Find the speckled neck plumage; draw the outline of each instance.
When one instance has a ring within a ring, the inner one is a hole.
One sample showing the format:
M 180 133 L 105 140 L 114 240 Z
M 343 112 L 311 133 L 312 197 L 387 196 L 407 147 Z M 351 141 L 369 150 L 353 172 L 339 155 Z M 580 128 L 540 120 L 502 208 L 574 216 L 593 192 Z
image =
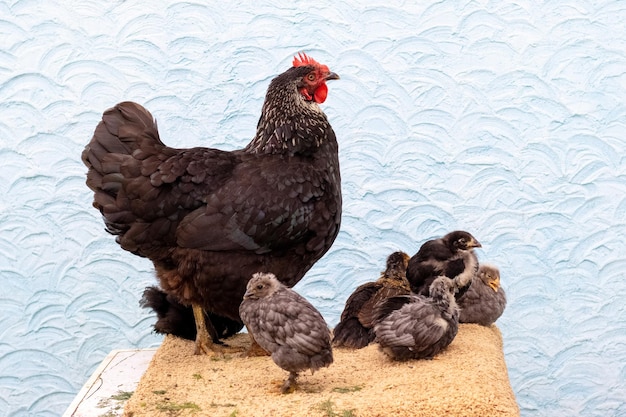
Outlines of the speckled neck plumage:
M 310 71 L 313 67 L 305 66 L 290 69 L 272 80 L 268 89 L 255 136 L 245 149 L 246 152 L 297 155 L 308 155 L 317 151 L 325 142 L 330 125 L 325 115 L 316 102 L 306 100 L 298 91 L 298 83 L 302 76 Z
M 442 313 L 446 318 L 454 316 L 458 317 L 458 307 L 453 293 L 450 289 L 439 286 L 432 286 L 431 289 L 430 297 L 434 303 L 440 306 Z

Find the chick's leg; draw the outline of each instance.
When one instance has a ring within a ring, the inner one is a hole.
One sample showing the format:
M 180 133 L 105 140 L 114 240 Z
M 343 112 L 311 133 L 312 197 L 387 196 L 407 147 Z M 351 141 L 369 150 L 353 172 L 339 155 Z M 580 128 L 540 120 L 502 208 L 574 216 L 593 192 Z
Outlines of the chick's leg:
M 284 382 L 281 388 L 281 392 L 284 394 L 290 393 L 294 392 L 297 386 L 297 382 L 296 381 L 298 374 L 295 372 L 290 372 L 290 374 L 288 378 Z
M 210 335 L 207 329 L 207 323 L 205 320 L 205 316 L 203 308 L 199 305 L 195 303 L 192 303 L 192 307 L 194 316 L 197 334 L 196 333 L 195 349 L 194 354 L 198 355 L 203 354 L 212 355 L 212 354 L 221 352 L 221 348 L 213 343 Z M 209 322 L 209 326 L 213 325 Z

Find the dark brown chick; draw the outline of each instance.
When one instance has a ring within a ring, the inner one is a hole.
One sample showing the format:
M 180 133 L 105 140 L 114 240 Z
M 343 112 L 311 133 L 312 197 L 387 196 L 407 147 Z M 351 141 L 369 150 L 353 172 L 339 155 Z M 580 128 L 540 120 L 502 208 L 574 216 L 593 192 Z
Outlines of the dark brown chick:
M 373 328 L 375 306 L 389 297 L 410 293 L 410 287 L 405 274 L 409 258 L 405 252 L 397 251 L 388 256 L 385 270 L 377 281 L 362 284 L 351 294 L 347 300 L 339 322 L 334 329 L 333 345 L 339 347 L 347 347 L 357 349 L 363 348 L 374 340 Z

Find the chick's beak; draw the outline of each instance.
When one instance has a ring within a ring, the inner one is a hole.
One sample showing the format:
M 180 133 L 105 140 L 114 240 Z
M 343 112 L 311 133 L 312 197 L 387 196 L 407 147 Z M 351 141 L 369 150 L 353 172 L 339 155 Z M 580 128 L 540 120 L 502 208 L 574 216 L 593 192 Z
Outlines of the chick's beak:
M 330 80 L 336 80 L 340 79 L 339 75 L 333 72 L 329 72 L 326 76 L 325 78 L 327 81 Z
M 479 248 L 482 247 L 481 243 L 474 239 L 472 239 L 472 241 L 470 243 L 471 247 L 475 248 Z
M 499 277 L 495 277 L 493 280 L 489 281 L 489 283 L 488 285 L 497 293 L 500 286 L 500 279 Z

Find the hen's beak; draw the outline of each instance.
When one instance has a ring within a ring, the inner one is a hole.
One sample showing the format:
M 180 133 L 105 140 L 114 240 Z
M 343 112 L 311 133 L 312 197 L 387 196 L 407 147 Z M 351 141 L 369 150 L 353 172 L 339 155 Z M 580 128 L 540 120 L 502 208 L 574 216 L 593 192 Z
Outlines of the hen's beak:
M 340 79 L 339 75 L 333 72 L 329 72 L 325 78 L 327 80 L 336 80 Z

